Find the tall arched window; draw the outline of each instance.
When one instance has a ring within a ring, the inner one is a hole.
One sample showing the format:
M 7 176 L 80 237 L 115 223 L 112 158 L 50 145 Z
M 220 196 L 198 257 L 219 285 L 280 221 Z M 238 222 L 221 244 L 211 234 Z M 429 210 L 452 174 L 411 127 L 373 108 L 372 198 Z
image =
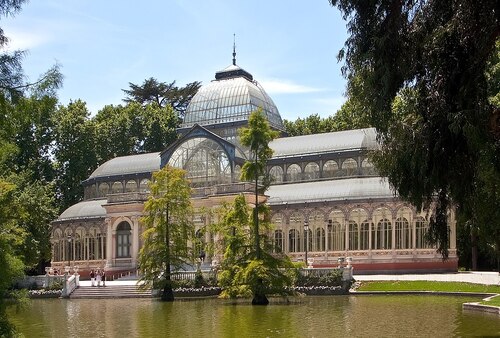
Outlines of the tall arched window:
M 344 213 L 338 210 L 335 210 L 330 213 L 329 217 L 328 226 L 328 251 L 341 251 L 345 250 L 345 218 Z
M 337 162 L 333 160 L 327 160 L 323 165 L 323 177 L 328 178 L 337 176 L 339 169 Z
M 282 183 L 283 181 L 283 173 L 284 175 L 283 169 L 279 166 L 274 166 L 270 169 L 269 173 L 271 180 L 272 183 Z
M 315 245 L 316 245 L 315 251 L 325 251 L 325 232 L 324 228 L 317 228 L 316 231 L 316 235 L 315 237 L 316 241 Z
M 359 249 L 362 250 L 369 250 L 370 246 L 369 239 L 370 228 L 370 224 L 367 219 L 361 224 L 360 231 L 360 245 Z
M 301 179 L 301 169 L 299 165 L 297 164 L 291 164 L 287 169 L 287 181 L 292 182 L 300 181 Z
M 284 235 L 283 231 L 284 221 L 283 215 L 281 213 L 277 213 L 272 216 L 271 223 L 275 225 L 276 231 L 280 230 L 282 231 L 281 236 L 281 249 L 284 253 L 286 248 L 286 247 Z M 277 244 L 276 241 L 276 236 L 275 238 L 275 248 Z
M 348 245 L 349 250 L 359 250 L 359 231 L 358 224 L 354 221 L 350 220 L 352 221 L 349 221 L 349 247 Z
M 52 241 L 53 245 L 53 261 L 62 261 L 63 254 L 62 256 L 63 244 L 62 231 L 59 229 L 55 229 L 53 233 L 53 237 Z
M 116 235 L 116 254 L 117 258 L 131 257 L 131 228 L 128 222 L 123 221 L 117 226 Z
M 425 235 L 427 231 L 428 224 L 426 220 L 422 217 L 420 216 L 416 218 L 415 227 L 416 225 L 416 248 L 419 249 L 428 248 L 429 246 L 426 241 L 425 239 Z
M 373 248 L 378 249 L 392 249 L 392 226 L 390 221 L 386 219 L 383 219 L 378 222 L 376 232 L 375 247 Z
M 292 232 L 295 239 L 293 243 L 289 242 L 289 246 L 290 252 L 301 252 L 303 245 L 300 240 L 301 234 L 303 232 L 304 220 L 303 216 L 298 212 L 294 212 L 290 215 L 289 224 L 290 228 L 295 231 L 290 231 L 289 234 L 290 234 L 289 239 L 291 241 L 292 239 Z M 292 247 L 293 249 L 295 251 L 292 251 Z
M 304 169 L 304 180 L 313 180 L 319 178 L 319 165 L 315 162 L 309 162 Z
M 294 229 L 290 229 L 289 234 L 289 252 L 298 252 L 300 251 L 299 247 L 300 239 L 299 233 L 298 231 Z
M 306 249 L 306 244 L 307 246 L 307 251 L 312 251 L 313 235 L 311 230 L 310 228 L 306 231 L 304 228 L 303 233 L 303 238 L 304 242 L 302 247 L 304 252 Z
M 283 231 L 281 230 L 275 230 L 274 235 L 274 251 L 278 253 L 284 252 L 283 251 L 284 242 L 283 239 Z
M 411 238 L 411 228 L 410 228 L 408 220 L 404 217 L 400 217 L 396 219 L 395 228 L 396 241 L 395 245 L 396 249 L 408 249 L 412 247 Z

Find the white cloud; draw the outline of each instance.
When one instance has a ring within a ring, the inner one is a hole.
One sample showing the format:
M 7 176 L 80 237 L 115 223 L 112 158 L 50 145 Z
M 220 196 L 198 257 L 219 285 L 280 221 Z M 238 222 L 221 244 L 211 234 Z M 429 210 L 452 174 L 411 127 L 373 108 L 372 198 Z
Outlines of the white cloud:
M 9 42 L 7 46 L 7 50 L 27 50 L 32 49 L 48 42 L 52 39 L 47 33 L 39 31 L 23 31 L 10 29 L 6 34 L 9 39 Z
M 262 86 L 268 94 L 285 94 L 304 93 L 308 93 L 322 91 L 323 89 L 311 87 L 306 86 L 294 83 L 288 80 L 270 79 L 265 80 L 259 81 Z

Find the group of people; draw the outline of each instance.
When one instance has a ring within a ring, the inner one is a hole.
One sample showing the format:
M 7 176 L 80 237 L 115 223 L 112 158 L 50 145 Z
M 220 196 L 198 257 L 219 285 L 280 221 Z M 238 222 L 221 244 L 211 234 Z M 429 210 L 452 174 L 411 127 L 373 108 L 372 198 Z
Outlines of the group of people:
M 91 270 L 90 273 L 91 282 L 91 286 L 95 286 L 99 287 L 101 286 L 101 282 L 102 280 L 102 285 L 105 286 L 106 278 L 105 272 L 103 269 L 102 271 L 98 269 L 94 273 L 94 270 Z

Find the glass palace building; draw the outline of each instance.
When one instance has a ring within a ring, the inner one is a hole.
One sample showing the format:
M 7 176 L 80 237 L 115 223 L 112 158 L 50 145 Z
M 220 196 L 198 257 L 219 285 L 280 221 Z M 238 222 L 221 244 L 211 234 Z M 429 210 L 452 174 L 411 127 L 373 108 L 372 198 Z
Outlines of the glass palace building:
M 276 139 L 269 145 L 275 152 L 266 167 L 273 183 L 266 193 L 259 198 L 270 205 L 275 228 L 271 234 L 276 249 L 285 252 L 295 261 L 305 260 L 306 250 L 314 268 L 336 266 L 340 257 L 351 257 L 355 273 L 457 271 L 455 216 L 453 210 L 449 212 L 450 235 L 450 258 L 444 262 L 434 248 L 428 246 L 423 238 L 428 224 L 425 213 L 420 213 L 411 205 L 400 200 L 391 189 L 387 181 L 378 175 L 368 158 L 368 152 L 377 148 L 376 130 L 370 128 Z M 185 169 L 193 188 L 192 198 L 196 213 L 192 219 L 198 231 L 217 220 L 211 212 L 225 202 L 231 202 L 240 193 L 246 194 L 251 202 L 253 187 L 251 183 L 239 181 L 240 168 L 249 156 L 248 150 L 239 143 L 237 129 L 247 124 L 250 113 L 261 107 L 272 128 L 285 134 L 282 120 L 276 105 L 250 73 L 239 67 L 233 58 L 233 64 L 216 74 L 214 80 L 200 88 L 188 107 L 180 128 L 178 140 L 162 152 L 127 156 L 114 158 L 101 165 L 84 182 L 84 200 L 68 208 L 52 223 L 51 238 L 53 246 L 52 267 L 61 268 L 70 262 L 84 272 L 97 268 L 105 268 L 110 271 L 134 271 L 137 267 L 138 253 L 142 244 L 142 232 L 141 219 L 152 173 L 167 165 Z M 202 240 L 207 243 L 217 238 L 217 234 L 205 233 Z M 207 257 L 208 264 L 219 257 Z

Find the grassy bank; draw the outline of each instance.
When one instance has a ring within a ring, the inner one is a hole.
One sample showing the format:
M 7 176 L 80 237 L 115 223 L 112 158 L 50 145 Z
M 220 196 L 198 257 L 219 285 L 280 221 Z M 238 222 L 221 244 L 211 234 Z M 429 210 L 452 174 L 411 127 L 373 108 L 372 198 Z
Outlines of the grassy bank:
M 500 296 L 495 296 L 497 297 L 491 298 L 491 299 L 486 301 L 482 301 L 481 304 L 487 305 L 500 307 Z
M 360 291 L 425 291 L 448 292 L 462 292 L 485 293 L 500 293 L 500 286 L 496 285 L 487 285 L 459 282 L 424 281 L 371 281 L 367 282 L 362 282 L 357 290 Z

